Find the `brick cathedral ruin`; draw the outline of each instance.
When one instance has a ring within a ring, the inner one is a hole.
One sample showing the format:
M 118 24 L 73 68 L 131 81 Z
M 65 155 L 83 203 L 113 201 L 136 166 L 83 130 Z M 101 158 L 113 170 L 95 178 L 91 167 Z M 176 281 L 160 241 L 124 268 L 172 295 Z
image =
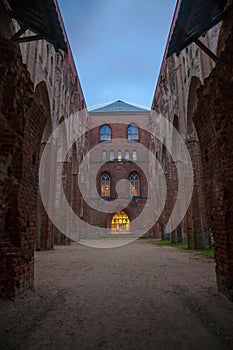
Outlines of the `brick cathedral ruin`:
M 188 149 L 193 165 L 194 183 L 192 199 L 186 215 L 177 228 L 170 233 L 167 224 L 175 202 L 179 184 L 176 163 L 162 142 L 155 137 L 156 122 L 149 115 L 149 111 L 121 101 L 88 112 L 81 86 L 57 2 L 53 0 L 36 0 L 32 3 L 26 1 L 0 0 L 0 45 L 1 49 L 0 64 L 0 117 L 1 123 L 0 154 L 0 197 L 0 293 L 2 297 L 12 297 L 32 287 L 34 275 L 34 250 L 50 250 L 57 244 L 68 244 L 70 240 L 64 233 L 74 230 L 68 219 L 63 221 L 64 230 L 59 230 L 50 220 L 39 195 L 38 176 L 39 164 L 45 147 L 50 147 L 50 135 L 59 126 L 60 137 L 57 141 L 56 153 L 52 147 L 46 170 L 46 178 L 53 179 L 61 167 L 64 192 L 72 210 L 83 220 L 97 226 L 106 228 L 113 234 L 129 234 L 134 231 L 133 222 L 143 206 L 148 194 L 147 183 L 139 167 L 141 160 L 135 145 L 140 142 L 153 153 L 162 167 L 168 188 L 166 202 L 162 213 L 149 232 L 158 238 L 170 238 L 172 242 L 186 242 L 190 249 L 208 248 L 214 238 L 217 283 L 220 291 L 233 301 L 233 136 L 233 98 L 233 68 L 232 64 L 233 48 L 233 5 L 231 0 L 190 1 L 178 0 L 155 92 L 151 110 L 162 114 L 180 134 Z M 128 195 L 132 199 L 127 208 L 108 215 L 100 214 L 88 206 L 79 189 L 79 176 L 85 184 L 87 174 L 91 174 L 97 162 L 101 168 L 95 180 L 98 196 L 110 202 L 117 197 L 116 188 L 117 182 L 123 178 L 129 181 Z M 64 154 L 62 141 L 68 139 L 65 121 L 73 114 L 83 110 L 79 118 L 79 128 L 85 131 L 69 150 L 68 154 Z M 59 189 L 52 180 L 44 184 L 48 198 L 55 192 L 55 198 L 50 204 L 59 212 L 63 207 Z M 98 159 L 90 159 L 89 165 L 79 174 L 81 164 L 91 148 L 100 143 L 104 145 Z M 111 148 L 111 141 L 115 138 L 124 138 L 128 143 L 126 147 Z M 165 129 L 160 131 L 162 139 L 171 141 L 172 147 L 177 147 L 170 132 Z M 156 173 L 147 160 L 152 182 L 156 186 Z M 116 113 L 125 119 L 123 125 L 113 124 Z M 143 131 L 143 123 L 150 126 L 150 133 Z M 95 127 L 96 117 L 101 121 L 101 125 Z

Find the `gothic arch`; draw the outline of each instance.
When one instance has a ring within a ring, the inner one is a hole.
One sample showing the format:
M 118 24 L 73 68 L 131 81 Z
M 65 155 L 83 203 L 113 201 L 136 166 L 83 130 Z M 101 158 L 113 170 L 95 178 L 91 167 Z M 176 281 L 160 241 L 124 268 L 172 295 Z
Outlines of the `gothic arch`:
M 189 89 L 188 99 L 187 108 L 187 133 L 188 135 L 194 133 L 196 133 L 194 124 L 193 123 L 193 116 L 197 107 L 198 101 L 197 91 L 201 86 L 202 84 L 199 78 L 195 76 L 194 75 L 191 79 Z
M 46 122 L 40 144 L 39 149 L 39 160 L 41 159 L 43 152 L 45 148 L 50 146 L 48 142 L 52 132 L 52 127 L 50 105 L 50 101 L 46 83 L 45 81 L 42 81 L 36 85 L 35 90 L 35 95 L 38 101 L 43 108 L 46 118 Z M 37 217 L 37 241 L 36 248 L 39 250 L 51 249 L 53 246 L 53 239 L 51 235 L 52 229 L 52 225 L 50 222 L 47 214 L 42 203 L 39 193 L 38 194 Z M 55 170 L 54 157 L 50 149 L 49 157 L 46 161 L 46 173 L 43 177 L 43 182 L 41 185 L 46 188 L 46 193 L 50 194 L 51 188 L 50 180 L 53 175 L 54 177 Z
M 46 124 L 43 133 L 41 142 L 44 143 L 48 142 L 48 140 L 51 134 L 52 130 L 51 112 L 50 101 L 47 86 L 45 81 L 42 81 L 36 85 L 35 90 L 35 94 L 38 100 L 43 106 L 46 112 L 47 117 L 46 122 Z
M 62 163 L 67 156 L 67 154 L 65 154 L 65 150 L 67 149 L 67 133 L 65 120 L 64 116 L 61 116 L 59 119 L 59 128 L 57 144 L 57 161 Z
M 193 119 L 196 110 L 198 105 L 198 99 L 197 90 L 202 86 L 201 82 L 199 78 L 195 76 L 193 76 L 190 83 L 188 99 L 187 110 L 187 146 L 191 157 L 193 169 L 194 179 L 194 185 L 192 199 L 185 220 L 186 224 L 186 229 L 188 244 L 189 248 L 200 249 L 198 248 L 203 248 L 208 245 L 208 241 L 206 225 L 206 219 L 205 200 L 204 195 L 202 165 L 201 152 L 198 135 L 195 126 Z
M 83 202 L 81 201 L 81 197 L 78 180 L 79 165 L 78 158 L 78 150 L 76 142 L 72 145 L 72 176 L 71 187 L 72 185 L 71 194 L 71 207 L 75 214 L 80 216 L 82 219 L 83 209 Z M 80 173 L 81 181 L 84 181 L 84 172 L 82 168 L 81 170 L 81 175 Z M 72 232 L 75 232 L 76 228 L 77 227 L 72 227 Z
M 117 214 L 117 212 L 115 213 L 109 213 L 111 214 L 107 215 L 106 220 L 106 228 L 108 229 L 112 229 L 112 220 L 115 214 Z M 131 224 L 132 216 L 130 212 L 131 211 L 127 209 L 129 208 L 125 208 L 125 209 L 121 211 L 124 212 L 128 217 L 130 221 Z M 114 233 L 113 231 L 112 233 Z
M 56 152 L 56 161 L 57 159 L 56 167 L 62 171 L 62 183 L 57 183 L 56 187 L 57 209 L 60 217 L 62 217 L 64 213 L 63 212 L 64 203 L 62 202 L 60 193 L 63 185 L 63 187 L 66 199 L 72 207 L 73 196 L 72 194 L 73 186 L 73 182 L 77 184 L 78 165 L 79 161 L 78 156 L 77 146 L 75 143 L 68 153 L 66 153 L 67 149 L 68 142 L 66 125 L 64 116 L 61 116 L 58 120 L 59 125 Z M 56 227 L 54 230 L 54 238 L 55 244 L 69 244 L 71 240 L 62 232 L 70 232 L 71 227 L 70 229 L 69 210 L 64 217 L 69 219 L 61 221 L 62 229 L 61 233 Z M 76 157 L 76 161 L 74 163 L 75 169 L 72 164 L 73 158 Z
M 172 138 L 172 146 L 173 152 L 175 152 L 177 156 L 178 150 L 178 146 L 177 141 L 178 141 L 176 137 L 175 132 L 176 130 L 179 134 L 180 130 L 180 124 L 178 116 L 175 113 L 173 120 Z
M 179 144 L 177 137 L 177 133 L 180 133 L 180 122 L 179 118 L 177 114 L 175 114 L 173 119 L 172 140 L 172 150 L 174 157 L 174 162 L 172 162 L 171 166 L 171 170 L 173 174 L 173 180 L 170 185 L 172 189 L 172 192 L 171 199 L 174 206 L 176 202 L 176 198 L 178 190 L 179 182 L 176 165 L 176 162 L 180 162 L 181 158 Z M 173 243 L 179 242 L 183 242 L 184 241 L 184 237 L 183 233 L 182 224 L 180 224 L 175 230 L 171 232 L 171 239 Z M 181 205 L 181 203 L 177 203 L 177 205 Z
M 1 122 L 5 129 L 5 134 L 11 141 L 6 155 L 2 155 L 8 159 L 6 173 L 6 180 L 12 184 L 9 188 L 5 187 L 4 198 L 8 204 L 5 210 L 0 212 L 1 220 L 4 226 L 3 231 L 5 235 L 5 240 L 12 248 L 12 255 L 5 256 L 1 251 L 2 259 L 9 269 L 8 273 L 5 270 L 6 280 L 1 281 L 0 291 L 2 295 L 14 296 L 20 288 L 26 289 L 33 285 L 33 276 L 34 262 L 33 260 L 36 237 L 36 231 L 38 210 L 38 174 L 40 145 L 44 128 L 48 117 L 50 118 L 50 109 L 46 107 L 48 101 L 46 102 L 47 97 L 43 98 L 41 96 L 48 96 L 47 89 L 44 89 L 43 84 L 35 91 L 27 68 L 22 62 L 22 58 L 19 52 L 19 48 L 16 44 L 11 42 L 8 37 L 2 37 L 1 43 L 3 53 L 0 58 L 0 66 L 6 74 L 2 78 L 0 84 L 0 97 L 2 107 Z

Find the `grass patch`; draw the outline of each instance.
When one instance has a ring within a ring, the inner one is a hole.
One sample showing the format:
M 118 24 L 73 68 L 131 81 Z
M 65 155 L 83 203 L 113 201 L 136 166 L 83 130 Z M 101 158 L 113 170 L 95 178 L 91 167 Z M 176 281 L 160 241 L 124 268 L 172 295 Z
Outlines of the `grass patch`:
M 208 249 L 194 250 L 188 249 L 188 247 L 186 243 L 171 243 L 171 241 L 169 240 L 152 240 L 149 242 L 160 247 L 167 246 L 178 248 L 185 250 L 189 250 L 190 252 L 194 252 L 195 255 L 201 257 L 203 257 L 207 259 L 214 259 L 214 249 Z
M 195 255 L 198 256 L 205 257 L 203 258 L 210 259 L 214 259 L 214 249 L 205 249 L 201 250 L 195 251 Z
M 188 249 L 187 244 L 185 243 L 171 243 L 171 241 L 169 240 L 155 240 L 151 241 L 151 243 L 161 247 L 164 246 L 169 246 L 178 248 L 183 249 Z

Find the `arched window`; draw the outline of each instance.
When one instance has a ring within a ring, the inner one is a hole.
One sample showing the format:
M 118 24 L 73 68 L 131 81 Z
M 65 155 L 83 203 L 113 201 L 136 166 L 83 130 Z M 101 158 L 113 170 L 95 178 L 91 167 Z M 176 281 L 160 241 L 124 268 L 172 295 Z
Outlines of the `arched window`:
M 133 151 L 133 161 L 137 161 L 137 152 L 135 151 Z
M 118 160 L 120 163 L 122 159 L 122 155 L 121 151 L 118 151 Z
M 102 162 L 106 162 L 107 160 L 107 155 L 106 151 L 103 151 L 102 156 Z
M 140 196 L 140 191 L 139 176 L 135 173 L 130 176 L 130 192 L 132 197 L 136 197 Z
M 101 197 L 110 197 L 110 176 L 106 174 L 104 174 L 101 178 Z
M 139 131 L 137 126 L 133 124 L 129 126 L 128 129 L 128 141 L 134 141 L 138 142 L 139 140 Z
M 129 161 L 129 160 L 130 154 L 129 156 L 129 151 L 126 151 L 125 154 L 125 161 Z
M 113 162 L 115 158 L 113 149 L 111 152 L 110 150 L 110 158 L 109 158 L 111 162 Z
M 111 141 L 111 128 L 107 125 L 103 125 L 100 130 L 100 142 L 107 142 Z
M 118 213 L 117 213 L 113 216 L 111 224 L 112 232 L 115 233 L 126 233 L 130 232 L 130 220 L 128 216 L 124 212 L 120 212 Z

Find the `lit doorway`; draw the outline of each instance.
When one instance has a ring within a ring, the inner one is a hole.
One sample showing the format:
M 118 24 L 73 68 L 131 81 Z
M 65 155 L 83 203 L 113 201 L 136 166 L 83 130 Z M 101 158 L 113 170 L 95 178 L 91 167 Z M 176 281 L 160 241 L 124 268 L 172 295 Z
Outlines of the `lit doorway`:
M 126 233 L 130 232 L 130 220 L 128 216 L 123 212 L 118 212 L 120 213 L 117 213 L 113 216 L 111 226 L 112 229 L 112 233 Z

